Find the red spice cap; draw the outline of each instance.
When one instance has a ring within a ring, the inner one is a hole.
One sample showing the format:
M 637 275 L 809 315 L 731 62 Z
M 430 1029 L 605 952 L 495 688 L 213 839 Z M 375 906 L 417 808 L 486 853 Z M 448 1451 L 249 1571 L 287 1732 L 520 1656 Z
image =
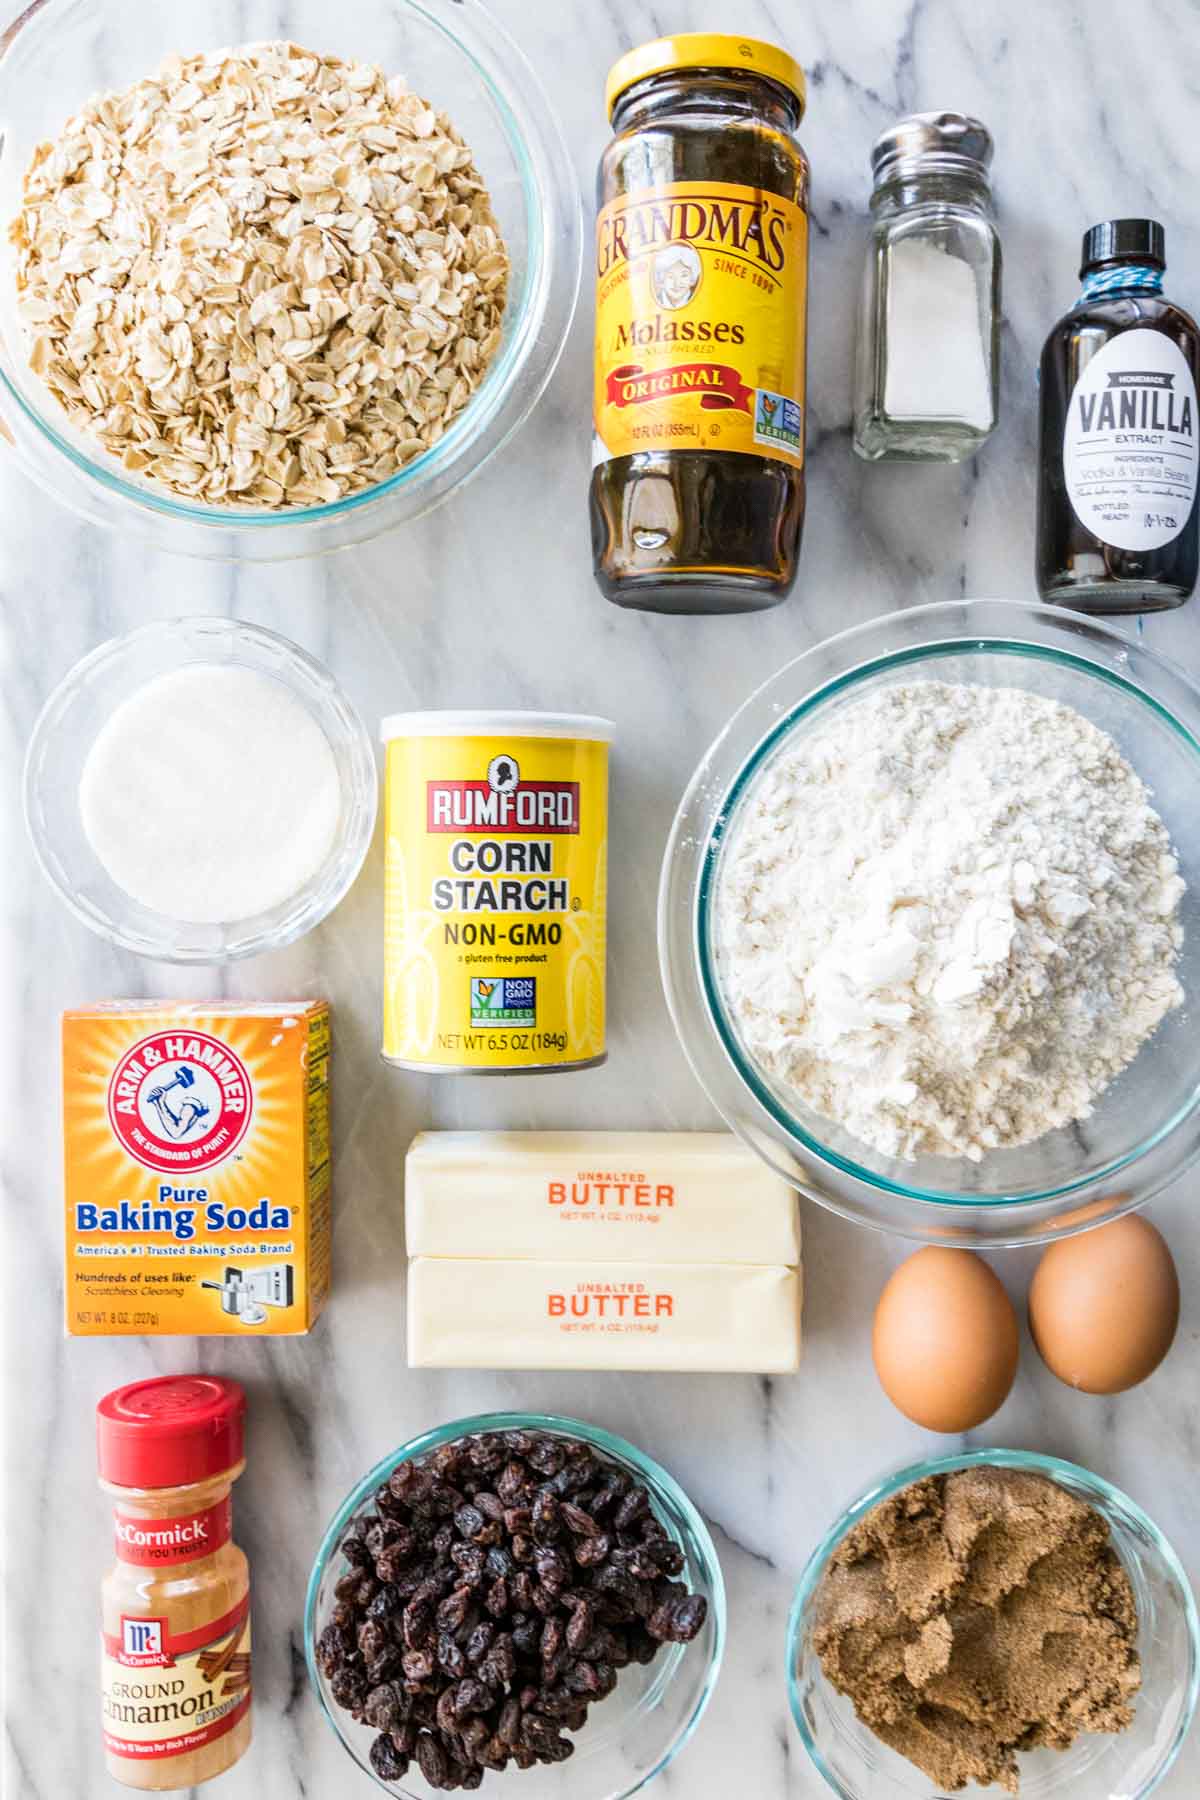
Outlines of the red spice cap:
M 229 1379 L 204 1375 L 162 1377 L 127 1385 L 104 1396 L 97 1408 L 98 1463 L 101 1479 L 116 1486 L 153 1489 L 179 1487 L 206 1479 L 238 1465 L 244 1454 L 245 1395 L 240 1385 Z

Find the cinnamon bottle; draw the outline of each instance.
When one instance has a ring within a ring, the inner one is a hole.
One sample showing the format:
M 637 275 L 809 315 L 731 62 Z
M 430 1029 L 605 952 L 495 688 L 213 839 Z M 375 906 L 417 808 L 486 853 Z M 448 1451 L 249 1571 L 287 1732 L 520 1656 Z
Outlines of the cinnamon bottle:
M 231 1487 L 243 1468 L 245 1395 L 235 1382 L 205 1375 L 151 1379 L 107 1394 L 98 1406 L 98 1456 L 101 1487 L 113 1498 L 117 1560 L 102 1584 L 102 1672 L 103 1722 L 107 1768 L 116 1781 L 145 1792 L 189 1788 L 224 1772 L 241 1758 L 251 1739 L 249 1580 L 246 1557 L 231 1541 Z

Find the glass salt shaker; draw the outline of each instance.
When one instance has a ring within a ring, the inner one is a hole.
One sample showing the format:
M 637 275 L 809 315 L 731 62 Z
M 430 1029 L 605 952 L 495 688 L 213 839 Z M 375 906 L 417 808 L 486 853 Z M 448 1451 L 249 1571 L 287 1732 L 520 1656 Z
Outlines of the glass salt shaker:
M 993 150 L 992 136 L 979 120 L 955 111 L 909 115 L 882 133 L 873 146 L 872 233 L 864 280 L 856 363 L 854 448 L 866 460 L 960 461 L 974 454 L 994 429 L 998 415 L 1001 254 L 994 218 L 988 172 Z

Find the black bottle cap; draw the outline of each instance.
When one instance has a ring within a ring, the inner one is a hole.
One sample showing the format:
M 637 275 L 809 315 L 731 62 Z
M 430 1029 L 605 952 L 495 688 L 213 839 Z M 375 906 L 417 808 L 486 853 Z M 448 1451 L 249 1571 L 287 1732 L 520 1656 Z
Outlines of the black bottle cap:
M 1080 277 L 1103 263 L 1135 261 L 1149 263 L 1161 269 L 1166 267 L 1164 229 L 1158 221 L 1150 219 L 1130 218 L 1107 221 L 1094 225 L 1083 235 Z

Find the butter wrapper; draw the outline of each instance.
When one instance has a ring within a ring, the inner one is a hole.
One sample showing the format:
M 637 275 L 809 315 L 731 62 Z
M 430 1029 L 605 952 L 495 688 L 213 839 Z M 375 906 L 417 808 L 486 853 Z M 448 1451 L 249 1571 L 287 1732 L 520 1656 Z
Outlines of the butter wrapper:
M 424 1132 L 413 1141 L 406 1163 L 406 1236 L 410 1257 L 796 1266 L 801 1261 L 798 1207 L 795 1192 L 731 1134 L 656 1132 L 480 1132 Z
M 528 1260 L 417 1258 L 410 1261 L 408 1287 L 408 1358 L 410 1367 L 781 1373 L 795 1370 L 800 1359 L 801 1277 L 793 1268 L 740 1265 Z

